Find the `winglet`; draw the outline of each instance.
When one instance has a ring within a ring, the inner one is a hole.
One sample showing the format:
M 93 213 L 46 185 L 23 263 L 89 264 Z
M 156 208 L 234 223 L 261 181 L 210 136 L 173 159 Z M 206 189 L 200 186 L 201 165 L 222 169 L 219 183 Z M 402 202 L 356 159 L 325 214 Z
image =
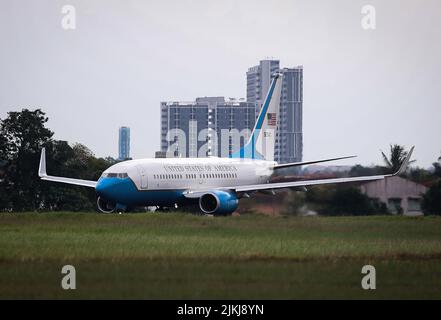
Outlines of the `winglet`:
M 415 146 L 413 146 L 408 153 L 400 168 L 396 173 L 392 174 L 392 176 L 397 176 L 402 174 L 406 171 L 411 158 L 412 154 L 414 150 Z
M 46 163 L 45 148 L 42 148 L 40 160 L 39 169 L 39 177 L 43 177 L 47 176 L 46 167 Z

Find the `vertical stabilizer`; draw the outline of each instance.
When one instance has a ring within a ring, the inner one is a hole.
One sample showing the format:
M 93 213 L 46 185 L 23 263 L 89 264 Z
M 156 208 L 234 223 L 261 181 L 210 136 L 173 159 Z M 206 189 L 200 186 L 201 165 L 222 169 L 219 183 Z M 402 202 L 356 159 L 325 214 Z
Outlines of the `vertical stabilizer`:
M 270 161 L 274 161 L 274 154 L 276 135 L 277 124 L 279 119 L 280 97 L 281 97 L 282 79 L 283 75 L 278 73 L 273 76 L 273 79 L 265 100 L 264 104 L 263 104 L 250 137 L 246 145 L 237 152 L 231 155 L 232 158 L 241 158 L 262 159 Z

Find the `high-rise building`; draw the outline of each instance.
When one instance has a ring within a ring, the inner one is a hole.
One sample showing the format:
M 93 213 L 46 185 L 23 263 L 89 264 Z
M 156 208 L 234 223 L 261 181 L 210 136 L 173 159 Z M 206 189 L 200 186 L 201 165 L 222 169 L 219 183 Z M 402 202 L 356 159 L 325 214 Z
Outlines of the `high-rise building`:
M 168 157 L 202 157 L 211 156 L 228 157 L 247 142 L 256 119 L 256 104 L 239 100 L 231 99 L 227 100 L 223 97 L 201 97 L 192 102 L 161 102 L 161 151 Z
M 120 127 L 119 130 L 119 141 L 118 146 L 119 154 L 118 158 L 119 160 L 123 160 L 130 159 L 130 128 L 128 127 Z
M 257 103 L 259 110 L 264 101 L 269 90 L 272 78 L 271 75 L 280 69 L 278 60 L 261 60 L 259 65 L 249 68 L 247 74 L 247 101 L 250 102 Z
M 259 112 L 269 88 L 273 74 L 278 71 L 283 73 L 282 93 L 280 104 L 280 112 L 275 149 L 275 160 L 280 163 L 298 162 L 302 161 L 303 145 L 302 119 L 303 115 L 303 67 L 285 68 L 281 69 L 279 60 L 269 59 L 260 61 L 259 65 L 249 68 L 247 74 L 247 102 L 255 103 Z

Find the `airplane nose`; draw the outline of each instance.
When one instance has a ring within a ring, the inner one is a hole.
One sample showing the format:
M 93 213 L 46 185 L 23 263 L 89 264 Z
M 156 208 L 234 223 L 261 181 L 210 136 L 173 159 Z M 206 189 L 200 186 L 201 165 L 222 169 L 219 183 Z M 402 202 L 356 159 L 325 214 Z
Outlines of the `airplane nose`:
M 99 179 L 95 188 L 96 192 L 100 195 L 104 195 L 108 189 L 109 185 L 109 183 L 108 179 L 104 178 L 100 178 L 102 179 Z

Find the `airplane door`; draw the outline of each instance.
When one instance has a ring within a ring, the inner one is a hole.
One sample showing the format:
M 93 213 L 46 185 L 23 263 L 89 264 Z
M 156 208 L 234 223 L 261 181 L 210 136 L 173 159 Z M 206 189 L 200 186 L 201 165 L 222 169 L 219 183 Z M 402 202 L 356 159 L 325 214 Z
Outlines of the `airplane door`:
M 142 166 L 137 166 L 140 176 L 140 186 L 142 190 L 148 189 L 148 178 L 147 174 L 145 170 Z

